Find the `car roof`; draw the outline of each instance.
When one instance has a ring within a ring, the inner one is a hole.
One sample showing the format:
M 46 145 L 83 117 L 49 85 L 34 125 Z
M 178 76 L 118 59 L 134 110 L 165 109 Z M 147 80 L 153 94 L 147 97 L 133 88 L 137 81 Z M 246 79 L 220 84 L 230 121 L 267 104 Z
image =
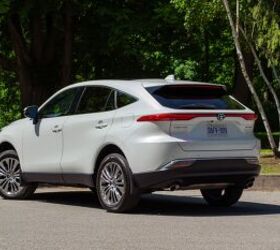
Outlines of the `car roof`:
M 224 85 L 209 83 L 184 80 L 173 80 L 173 81 L 162 79 L 145 79 L 125 80 L 111 80 L 107 79 L 109 80 L 94 80 L 81 82 L 74 84 L 68 86 L 68 87 L 89 86 L 109 86 L 115 88 L 121 87 L 121 89 L 125 87 L 125 88 L 129 88 L 139 86 L 150 87 L 154 86 L 173 85 L 182 85 L 180 84 L 189 85 L 207 85 L 222 86 Z
M 122 91 L 131 95 L 137 98 L 141 98 L 146 100 L 150 100 L 154 102 L 154 104 L 157 103 L 151 96 L 147 91 L 144 91 L 144 87 L 164 86 L 173 85 L 183 84 L 198 85 L 212 85 L 224 87 L 226 86 L 216 84 L 200 82 L 190 81 L 159 79 L 146 79 L 124 80 L 107 80 L 94 80 L 81 82 L 69 85 L 60 90 L 51 96 L 47 101 L 42 104 L 40 108 L 41 108 L 51 99 L 66 89 L 70 89 L 75 87 L 98 86 L 103 86 L 108 87 Z
M 109 80 L 95 80 L 80 82 L 75 84 L 69 85 L 56 93 L 57 94 L 64 90 L 75 87 L 98 86 L 104 86 L 119 90 L 120 91 L 127 93 L 135 97 L 140 98 L 145 98 L 147 99 L 151 97 L 146 91 L 143 91 L 145 87 L 165 86 L 172 85 L 188 84 L 191 85 L 211 85 L 220 86 L 226 89 L 225 86 L 217 84 L 208 83 L 191 81 L 183 80 L 177 80 L 155 79 L 146 79 L 124 80 L 111 80 L 107 79 Z

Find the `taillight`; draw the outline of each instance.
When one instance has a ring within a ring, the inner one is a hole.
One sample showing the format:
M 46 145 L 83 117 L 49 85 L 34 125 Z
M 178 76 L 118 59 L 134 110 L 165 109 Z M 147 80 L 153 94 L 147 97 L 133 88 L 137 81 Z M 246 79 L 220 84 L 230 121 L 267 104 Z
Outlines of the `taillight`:
M 168 113 L 164 114 L 160 114 L 146 115 L 139 118 L 138 119 L 137 121 L 156 121 L 164 121 L 181 120 L 190 120 L 194 118 L 195 114 L 181 114 L 171 113 Z
M 234 117 L 240 117 L 246 120 L 257 120 L 258 116 L 255 114 L 229 114 L 225 116 Z
M 211 114 L 207 113 L 190 113 L 186 114 L 182 113 L 164 113 L 162 114 L 158 114 L 146 115 L 142 116 L 137 119 L 138 122 L 146 122 L 165 121 L 171 121 L 190 120 L 195 118 L 206 117 L 217 117 L 220 113 L 214 114 L 216 113 Z M 223 114 L 224 118 L 231 117 L 238 117 L 242 118 L 246 120 L 256 120 L 258 115 L 254 114 L 229 113 L 227 114 Z

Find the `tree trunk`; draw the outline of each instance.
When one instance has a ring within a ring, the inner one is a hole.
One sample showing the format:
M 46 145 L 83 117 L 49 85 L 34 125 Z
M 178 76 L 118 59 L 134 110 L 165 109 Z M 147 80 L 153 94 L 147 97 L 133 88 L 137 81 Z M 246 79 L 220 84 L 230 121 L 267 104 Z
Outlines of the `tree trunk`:
M 202 80 L 206 82 L 210 81 L 209 80 L 209 36 L 208 31 L 204 29 L 203 31 L 204 41 L 204 57 L 203 74 L 203 78 Z
M 279 85 L 280 85 L 280 79 L 276 70 L 275 66 L 273 64 L 272 66 L 272 70 L 274 78 L 276 79 Z M 278 152 L 280 152 L 280 135 L 279 138 Z M 280 122 L 279 125 L 280 127 Z
M 234 79 L 233 96 L 246 105 L 250 105 L 251 101 L 251 94 L 246 81 L 242 72 L 240 65 L 239 60 L 237 56 L 235 56 L 235 75 Z M 253 76 L 254 63 L 254 59 L 252 55 L 252 54 L 247 52 L 244 56 L 245 63 L 248 74 L 250 78 L 251 80 Z
M 73 27 L 72 12 L 69 4 L 66 3 L 65 5 L 64 12 L 65 10 L 64 19 L 64 50 L 61 71 L 61 77 L 60 86 L 63 87 L 69 84 L 70 84 L 71 72 L 72 47 L 73 33 Z
M 241 69 L 247 84 L 251 93 L 252 94 L 257 106 L 259 111 L 266 130 L 270 145 L 273 152 L 276 157 L 277 152 L 277 148 L 275 143 L 267 117 L 261 102 L 251 81 L 246 69 L 246 67 L 239 40 L 236 34 L 235 26 L 233 20 L 229 5 L 227 0 L 223 0 L 223 2 L 229 21 L 235 46 L 237 55 L 240 63 Z
M 20 87 L 22 108 L 31 105 L 41 105 L 54 91 L 67 85 L 70 83 L 71 71 L 72 39 L 73 35 L 72 28 L 72 17 L 69 4 L 68 2 L 64 12 L 64 36 L 63 41 L 59 41 L 60 36 L 57 35 L 55 24 L 55 18 L 53 14 L 43 14 L 35 9 L 30 13 L 30 39 L 24 39 L 19 17 L 16 13 L 10 16 L 8 22 L 8 26 L 14 51 L 16 55 L 16 71 Z M 12 62 L 4 61 L 4 57 L 0 57 L 0 66 L 7 68 L 12 66 Z M 62 47 L 56 46 L 62 44 Z
M 276 107 L 278 115 L 278 122 L 280 128 L 280 104 L 279 99 L 271 83 L 268 79 L 264 71 L 260 60 L 257 55 L 255 50 L 252 44 L 249 40 L 246 34 L 242 28 L 240 26 L 240 30 L 250 48 L 253 55 L 257 64 L 261 75 L 269 90 L 273 97 Z M 280 143 L 279 146 L 280 148 Z
M 29 71 L 26 66 L 18 64 L 18 68 L 17 73 L 20 84 L 21 102 L 21 104 L 22 108 L 23 108 L 32 104 L 30 101 L 33 99 L 31 97 L 32 93 L 32 85 L 30 84 L 31 82 L 31 76 L 29 73 Z
M 55 83 L 59 78 L 52 69 L 45 65 L 38 66 L 38 65 L 31 66 L 25 65 L 18 65 L 18 76 L 20 84 L 21 98 L 21 103 L 23 108 L 30 105 L 36 105 L 40 106 L 56 89 Z M 42 71 L 43 68 L 43 73 Z

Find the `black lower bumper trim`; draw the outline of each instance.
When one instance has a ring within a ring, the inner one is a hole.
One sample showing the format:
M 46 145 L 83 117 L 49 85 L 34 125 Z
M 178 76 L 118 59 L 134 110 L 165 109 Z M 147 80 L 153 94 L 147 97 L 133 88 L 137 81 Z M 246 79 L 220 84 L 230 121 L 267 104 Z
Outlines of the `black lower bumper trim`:
M 46 183 L 64 185 L 81 185 L 89 187 L 93 187 L 94 186 L 92 174 L 73 174 L 65 173 L 61 174 L 57 173 L 37 173 L 23 172 L 22 175 L 23 182 L 28 183 L 34 182 L 37 183 Z
M 136 188 L 143 190 L 160 190 L 175 184 L 178 184 L 182 187 L 187 187 L 192 185 L 210 183 L 230 183 L 237 186 L 244 186 L 255 177 L 259 175 L 260 171 L 260 165 L 248 163 L 245 159 L 219 159 L 217 160 L 197 160 L 194 164 L 190 166 L 167 170 L 134 174 L 133 177 Z

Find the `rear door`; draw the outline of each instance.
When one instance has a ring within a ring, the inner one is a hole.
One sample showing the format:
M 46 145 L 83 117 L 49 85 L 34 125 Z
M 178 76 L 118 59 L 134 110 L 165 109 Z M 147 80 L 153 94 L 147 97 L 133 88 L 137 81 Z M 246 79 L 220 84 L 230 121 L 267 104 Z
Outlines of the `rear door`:
M 255 147 L 257 142 L 253 133 L 254 124 L 256 117 L 254 113 L 232 97 L 227 94 L 223 86 L 215 85 L 199 85 L 182 84 L 178 85 L 169 85 L 152 87 L 146 88 L 160 104 L 174 111 L 173 116 L 170 120 L 170 134 L 174 137 L 181 139 L 180 145 L 183 150 L 190 151 L 239 150 L 246 149 L 251 149 Z
M 68 118 L 65 122 L 63 130 L 64 145 L 63 150 L 63 155 L 61 164 L 66 182 L 67 182 L 67 174 L 88 174 L 92 173 L 94 167 L 93 164 L 93 160 L 97 152 L 103 143 L 112 123 L 115 112 L 115 97 L 114 99 L 115 91 L 108 87 L 96 86 L 90 86 L 85 88 L 74 115 Z

